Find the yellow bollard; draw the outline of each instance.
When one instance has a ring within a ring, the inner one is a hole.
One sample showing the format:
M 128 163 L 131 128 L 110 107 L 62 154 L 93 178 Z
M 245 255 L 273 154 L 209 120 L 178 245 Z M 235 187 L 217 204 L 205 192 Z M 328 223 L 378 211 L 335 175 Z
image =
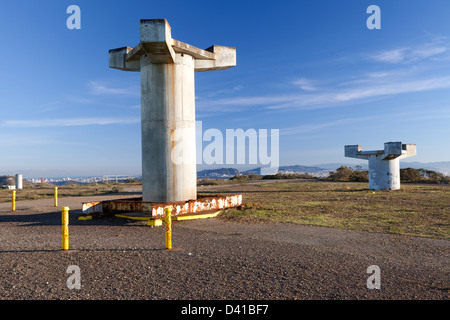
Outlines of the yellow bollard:
M 170 207 L 164 209 L 165 213 L 165 243 L 166 249 L 171 250 L 172 248 L 172 221 L 171 216 L 172 208 Z
M 69 248 L 69 232 L 68 228 L 69 224 L 69 207 L 62 207 L 62 250 L 68 250 Z
M 16 209 L 16 191 L 13 191 L 12 194 L 12 211 L 15 211 Z
M 57 207 L 58 205 L 58 187 L 54 187 L 54 207 Z

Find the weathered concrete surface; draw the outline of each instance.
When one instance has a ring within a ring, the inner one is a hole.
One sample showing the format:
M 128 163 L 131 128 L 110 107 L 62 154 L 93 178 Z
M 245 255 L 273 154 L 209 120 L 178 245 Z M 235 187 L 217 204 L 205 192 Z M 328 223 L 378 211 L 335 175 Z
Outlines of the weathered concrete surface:
M 236 49 L 231 47 L 213 46 L 205 50 L 200 49 L 172 38 L 170 24 L 164 19 L 152 19 L 140 21 L 140 42 L 135 48 L 127 47 L 109 50 L 109 67 L 125 71 L 141 71 L 142 160 L 143 192 L 143 201 L 164 202 L 186 201 L 196 199 L 197 193 L 195 119 L 195 88 L 194 71 L 224 70 L 236 65 Z
M 396 190 L 400 189 L 400 167 L 398 158 L 390 160 L 380 160 L 378 155 L 368 155 L 369 165 L 369 188 L 373 190 Z
M 150 62 L 148 56 L 141 56 L 141 110 L 142 132 L 142 146 L 143 160 L 142 173 L 143 181 L 148 182 L 143 184 L 144 201 L 161 201 L 166 202 L 187 200 L 196 198 L 196 157 L 195 120 L 194 59 L 188 55 L 176 54 L 174 64 L 154 64 Z
M 15 177 L 15 188 L 18 189 L 23 189 L 23 175 L 21 174 L 16 174 Z
M 366 151 L 362 151 L 361 145 L 345 145 L 345 156 L 355 158 L 369 160 L 369 188 L 373 190 L 396 190 L 400 189 L 400 169 L 399 160 L 416 155 L 416 144 L 403 144 L 400 142 L 389 142 L 384 144 L 384 150 Z

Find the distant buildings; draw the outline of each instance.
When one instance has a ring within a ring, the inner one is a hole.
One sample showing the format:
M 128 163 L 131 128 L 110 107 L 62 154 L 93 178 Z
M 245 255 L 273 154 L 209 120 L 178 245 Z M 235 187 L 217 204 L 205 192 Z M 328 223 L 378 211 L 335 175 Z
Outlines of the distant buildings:
M 29 180 L 35 184 L 39 184 L 46 183 L 60 185 L 73 183 L 76 184 L 84 184 L 116 182 L 122 182 L 129 179 L 135 179 L 140 180 L 140 178 L 135 177 L 127 175 L 128 176 L 122 175 L 109 175 L 111 176 L 93 177 L 78 177 L 70 178 L 72 177 L 52 178 L 33 178 Z

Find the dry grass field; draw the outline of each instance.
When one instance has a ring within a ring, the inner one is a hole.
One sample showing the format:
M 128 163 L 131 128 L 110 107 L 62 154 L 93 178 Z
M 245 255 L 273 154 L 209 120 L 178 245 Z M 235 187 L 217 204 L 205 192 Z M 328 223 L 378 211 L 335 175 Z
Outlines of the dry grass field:
M 449 230 L 450 214 L 450 187 L 446 185 L 421 185 L 403 184 L 401 190 L 393 191 L 378 191 L 368 190 L 368 183 L 345 182 L 306 181 L 298 182 L 281 181 L 270 184 L 242 184 L 226 191 L 229 192 L 243 192 L 245 204 L 242 209 L 236 209 L 228 210 L 221 215 L 222 218 L 245 222 L 271 222 L 294 223 L 344 229 L 386 233 L 446 239 L 450 238 Z M 208 193 L 213 193 L 217 190 L 208 190 Z

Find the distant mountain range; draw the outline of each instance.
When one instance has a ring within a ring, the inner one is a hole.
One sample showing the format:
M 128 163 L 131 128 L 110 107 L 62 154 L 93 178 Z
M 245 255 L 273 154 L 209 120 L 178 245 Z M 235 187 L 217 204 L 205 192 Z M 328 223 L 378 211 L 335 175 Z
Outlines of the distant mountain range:
M 317 177 L 328 176 L 329 172 L 333 170 L 327 169 L 315 166 L 314 166 L 292 165 L 290 166 L 280 166 L 278 170 L 279 173 L 307 173 Z M 244 175 L 249 174 L 256 174 L 261 175 L 261 168 L 257 168 L 249 170 L 240 173 Z
M 328 176 L 330 172 L 335 170 L 341 166 L 347 166 L 355 169 L 358 165 L 363 170 L 368 170 L 368 162 L 358 164 L 338 163 L 332 163 L 309 166 L 300 165 L 280 166 L 278 172 L 283 173 L 307 173 L 317 177 L 324 177 Z M 219 169 L 202 170 L 197 173 L 198 180 L 207 178 L 214 179 L 228 179 L 236 175 L 261 174 L 261 167 L 243 171 L 233 168 L 217 168 Z M 400 161 L 400 167 L 403 168 L 426 169 L 435 171 L 450 175 L 450 161 L 446 162 L 432 162 L 428 163 L 416 162 L 404 162 Z
M 261 168 L 256 168 L 248 170 L 243 171 L 233 168 L 218 168 L 220 169 L 215 169 L 198 171 L 197 176 L 198 179 L 210 178 L 211 179 L 228 179 L 236 175 L 243 175 L 254 174 L 261 175 Z M 280 166 L 278 172 L 283 173 L 307 173 L 319 177 L 327 176 L 331 170 L 318 167 L 297 165 L 290 166 Z
M 238 170 L 234 168 L 220 168 L 218 169 L 214 169 L 198 171 L 197 174 L 197 179 L 203 179 L 207 178 L 214 179 L 228 179 L 236 175 L 238 175 L 242 173 Z
M 410 168 L 419 169 L 423 168 L 424 169 L 436 171 L 447 175 L 450 175 L 450 161 L 442 162 L 431 162 L 427 163 L 417 162 L 404 162 L 400 161 L 400 167 L 403 168 Z

